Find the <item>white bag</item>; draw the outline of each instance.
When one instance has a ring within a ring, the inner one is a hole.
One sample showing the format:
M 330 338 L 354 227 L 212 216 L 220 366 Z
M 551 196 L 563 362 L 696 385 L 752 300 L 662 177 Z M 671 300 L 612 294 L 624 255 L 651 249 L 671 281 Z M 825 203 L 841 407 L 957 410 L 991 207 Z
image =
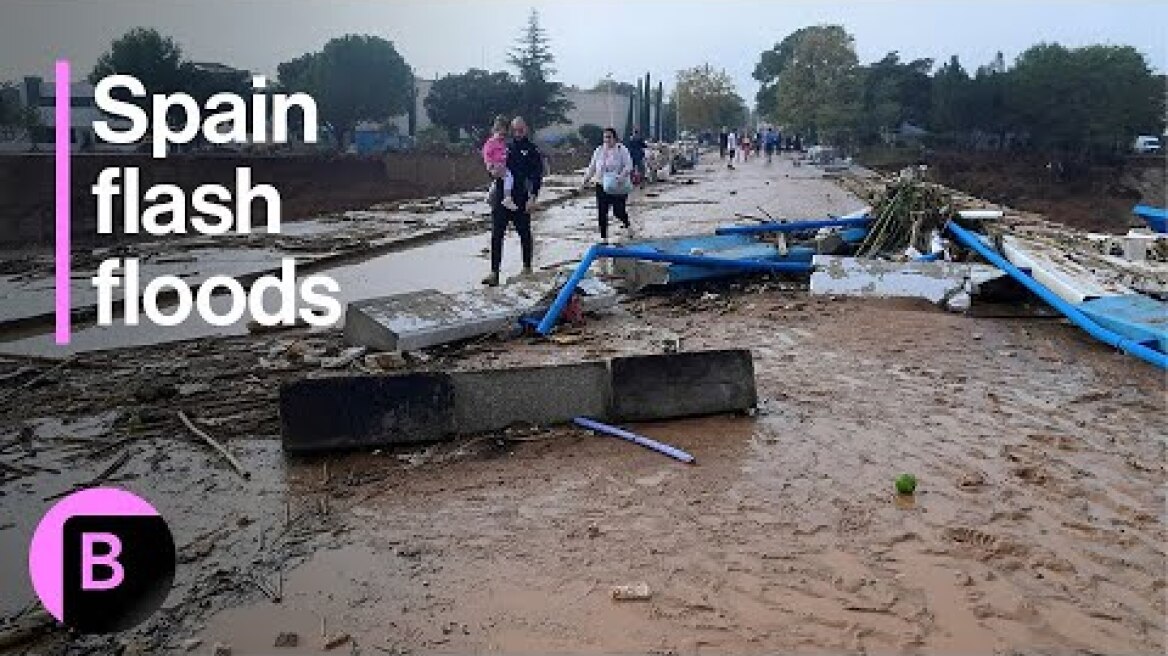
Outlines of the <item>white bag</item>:
M 602 177 L 602 188 L 605 193 L 611 195 L 627 195 L 632 192 L 633 187 L 629 175 L 619 175 L 615 173 L 605 173 Z

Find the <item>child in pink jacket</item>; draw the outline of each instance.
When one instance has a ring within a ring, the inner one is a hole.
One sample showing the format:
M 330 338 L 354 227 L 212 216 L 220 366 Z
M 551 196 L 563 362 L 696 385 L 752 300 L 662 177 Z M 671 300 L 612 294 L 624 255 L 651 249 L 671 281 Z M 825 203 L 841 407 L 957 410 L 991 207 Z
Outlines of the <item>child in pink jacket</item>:
M 492 136 L 485 141 L 482 150 L 482 156 L 487 169 L 492 177 L 503 181 L 503 197 L 501 201 L 502 206 L 513 211 L 519 209 L 512 196 L 514 180 L 506 165 L 507 157 L 507 146 L 505 138 L 507 127 L 506 117 L 498 116 L 495 121 L 492 130 Z M 494 181 L 492 181 L 488 197 L 494 186 Z

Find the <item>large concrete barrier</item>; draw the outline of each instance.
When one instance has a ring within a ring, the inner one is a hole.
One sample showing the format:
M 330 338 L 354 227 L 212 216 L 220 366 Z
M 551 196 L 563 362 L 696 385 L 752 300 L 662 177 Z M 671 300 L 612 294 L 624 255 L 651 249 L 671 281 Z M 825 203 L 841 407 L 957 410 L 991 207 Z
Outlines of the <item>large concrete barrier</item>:
M 616 421 L 654 420 L 746 410 L 757 405 L 757 399 L 751 351 L 744 350 L 723 350 L 614 358 L 611 362 L 611 381 L 613 400 L 609 416 Z
M 609 372 L 605 362 L 588 362 L 568 365 L 546 366 L 453 373 L 455 426 L 460 433 L 474 433 L 496 431 L 517 423 L 544 425 L 566 423 L 578 416 L 602 417 L 608 414 L 610 395 Z
M 437 441 L 450 438 L 454 431 L 454 385 L 448 374 L 409 374 L 390 376 L 335 377 L 299 380 L 285 385 L 280 389 L 280 417 L 283 446 L 287 452 L 306 452 Z
M 301 380 L 283 386 L 279 395 L 283 448 L 292 453 L 361 448 L 446 440 L 453 436 L 495 431 L 517 423 L 544 425 L 566 423 L 578 415 L 609 421 L 656 420 L 746 410 L 757 404 L 753 367 L 749 350 L 729 350 L 615 358 L 611 361 L 463 372 L 414 374 L 394 376 L 351 376 Z

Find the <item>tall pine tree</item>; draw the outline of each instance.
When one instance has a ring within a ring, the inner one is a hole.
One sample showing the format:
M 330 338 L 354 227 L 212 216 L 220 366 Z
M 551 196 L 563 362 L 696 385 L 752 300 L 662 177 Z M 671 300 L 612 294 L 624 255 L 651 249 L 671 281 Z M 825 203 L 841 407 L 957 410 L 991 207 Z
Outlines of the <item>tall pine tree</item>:
M 538 12 L 533 9 L 530 14 L 527 27 L 508 57 L 508 62 L 518 70 L 522 96 L 517 109 L 533 131 L 554 124 L 569 123 L 566 114 L 575 105 L 565 97 L 563 85 L 549 79 L 556 71 L 551 66 L 554 60 L 545 31 L 540 25 Z

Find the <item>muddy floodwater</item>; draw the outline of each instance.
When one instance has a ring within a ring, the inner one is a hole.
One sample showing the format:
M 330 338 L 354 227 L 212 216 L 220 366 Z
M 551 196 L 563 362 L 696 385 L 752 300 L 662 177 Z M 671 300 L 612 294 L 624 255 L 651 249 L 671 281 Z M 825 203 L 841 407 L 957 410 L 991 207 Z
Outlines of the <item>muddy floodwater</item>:
M 628 427 L 694 454 L 696 464 L 682 464 L 630 443 L 565 426 L 526 426 L 445 443 L 289 459 L 280 451 L 277 399 L 282 382 L 325 373 L 319 359 L 343 349 L 338 332 L 232 336 L 80 354 L 69 366 L 13 393 L 0 407 L 0 458 L 26 471 L 0 480 L 0 549 L 19 554 L 51 497 L 108 470 L 107 481 L 146 496 L 169 522 L 180 550 L 176 584 L 162 611 L 134 631 L 104 639 L 51 634 L 36 653 L 211 653 L 213 645 L 230 645 L 233 655 L 325 653 L 928 653 L 1163 653 L 1166 646 L 1166 386 L 1161 372 L 1103 346 L 1058 319 L 978 318 L 947 313 L 925 303 L 809 297 L 804 282 L 760 277 L 638 295 L 551 340 L 489 338 L 406 356 L 401 371 L 440 371 L 578 361 L 660 351 L 663 337 L 678 338 L 682 349 L 745 348 L 752 351 L 760 404 L 756 413 L 637 424 Z M 656 185 L 634 205 L 634 228 L 646 236 L 702 232 L 747 213 L 803 218 L 850 211 L 862 204 L 833 183 L 784 162 L 698 169 L 691 184 Z M 473 235 L 334 269 L 355 297 L 395 284 L 458 290 L 482 276 L 484 238 Z M 591 240 L 590 198 L 557 208 L 541 233 L 540 265 L 568 259 Z M 180 408 L 226 443 L 252 477 L 245 480 L 190 434 L 175 417 Z M 0 570 L 6 586 L 0 613 L 10 616 L 32 600 L 18 559 L 6 559 Z M 647 599 L 616 601 L 614 587 L 645 584 Z M 914 496 L 897 496 L 893 481 L 904 472 L 919 480 Z M 44 365 L 9 359 L 0 374 Z M 296 634 L 297 647 L 273 647 L 279 634 Z M 517 242 L 511 236 L 506 267 L 516 268 Z

